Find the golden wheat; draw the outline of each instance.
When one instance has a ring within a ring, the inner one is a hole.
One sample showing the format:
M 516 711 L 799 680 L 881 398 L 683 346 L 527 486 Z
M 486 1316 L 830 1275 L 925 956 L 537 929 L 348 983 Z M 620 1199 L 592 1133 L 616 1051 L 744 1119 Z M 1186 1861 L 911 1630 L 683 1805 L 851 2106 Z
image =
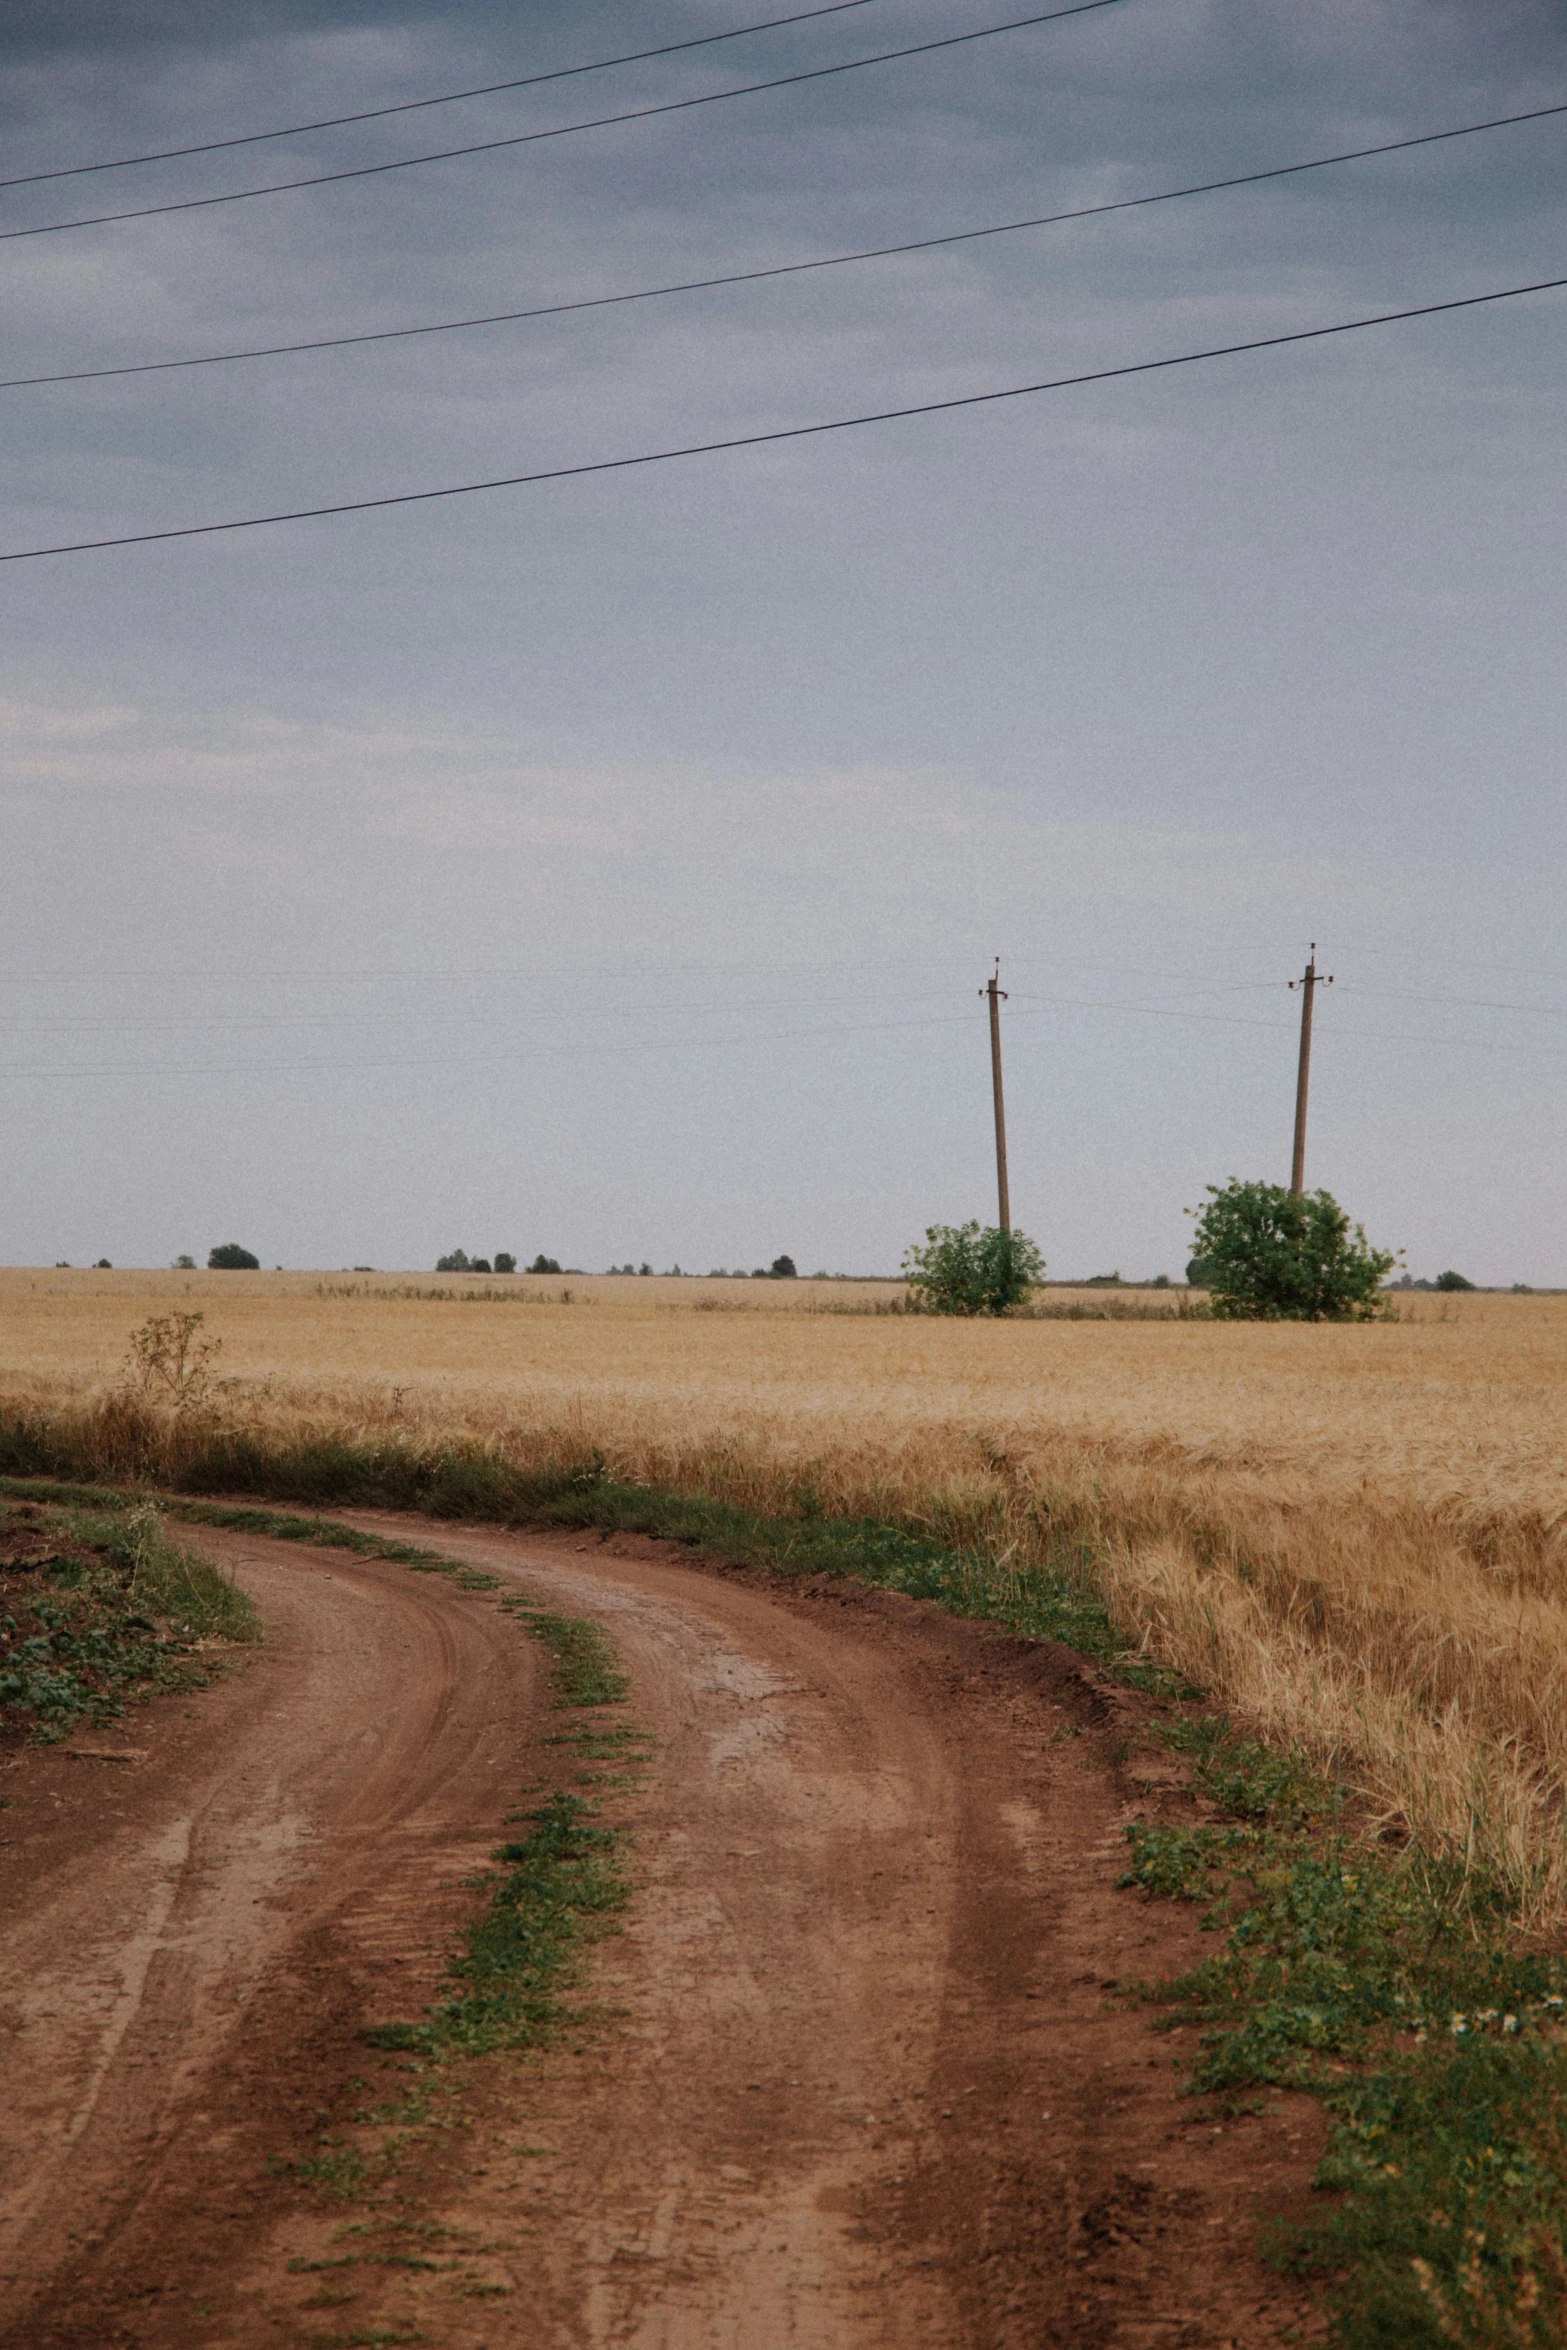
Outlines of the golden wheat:
M 419 1443 L 469 1439 L 530 1465 L 557 1464 L 598 1447 L 616 1473 L 777 1511 L 810 1494 L 828 1509 L 927 1521 L 952 1540 L 1017 1563 L 1082 1554 L 1126 1630 L 1259 1725 L 1331 1755 L 1397 1822 L 1508 1871 L 1543 1917 L 1567 1911 L 1567 1475 L 1561 1449 L 1567 1382 L 1567 1298 L 1466 1296 L 1406 1303 L 1397 1323 L 1343 1328 L 1163 1320 L 956 1322 L 890 1314 L 894 1285 L 618 1278 L 493 1282 L 425 1276 L 187 1275 L 0 1273 L 1 1406 L 81 1419 L 117 1382 L 132 1328 L 156 1311 L 202 1310 L 221 1347 L 222 1409 L 257 1429 Z M 1154 1309 L 1156 1292 L 1115 1303 Z

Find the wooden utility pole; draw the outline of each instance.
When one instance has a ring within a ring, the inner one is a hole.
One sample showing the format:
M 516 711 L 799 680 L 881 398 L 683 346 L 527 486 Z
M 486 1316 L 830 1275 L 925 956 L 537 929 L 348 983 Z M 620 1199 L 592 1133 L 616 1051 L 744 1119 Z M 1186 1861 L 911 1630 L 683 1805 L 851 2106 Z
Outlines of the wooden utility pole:
M 1304 1189 L 1304 1163 L 1314 994 L 1318 986 L 1333 983 L 1332 975 L 1318 976 L 1315 965 L 1315 942 L 1311 942 L 1310 955 L 1302 980 L 1288 982 L 1292 991 L 1298 987 L 1303 992 L 1292 1164 L 1290 1190 L 1296 1196 L 1302 1196 Z
M 999 1226 L 1003 1232 L 1010 1232 L 1010 1216 L 1004 1111 L 999 1010 L 999 1002 L 1006 999 L 1006 992 L 999 989 L 999 957 L 997 957 L 995 973 L 981 993 L 988 998 L 997 1169 Z

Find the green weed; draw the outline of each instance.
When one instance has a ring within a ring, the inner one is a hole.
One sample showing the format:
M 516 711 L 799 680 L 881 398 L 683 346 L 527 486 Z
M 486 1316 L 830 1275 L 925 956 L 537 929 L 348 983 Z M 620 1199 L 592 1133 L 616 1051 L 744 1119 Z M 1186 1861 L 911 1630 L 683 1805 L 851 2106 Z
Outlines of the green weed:
M 319 2152 L 298 2159 L 292 2167 L 300 2183 L 318 2189 L 334 2200 L 350 2200 L 362 2192 L 370 2175 L 371 2165 L 362 2151 L 355 2146 L 323 2140 Z
M 626 1877 L 618 1859 L 619 1831 L 596 1823 L 582 1798 L 559 1790 L 528 1815 L 529 1836 L 499 1847 L 494 1857 L 504 1871 L 493 1880 L 489 1905 L 467 1928 L 464 1949 L 450 1970 L 462 1987 L 419 2023 L 377 2026 L 367 2035 L 376 2046 L 415 2050 L 432 2057 L 470 2056 L 536 2045 L 555 2035 L 568 2018 L 561 1995 L 577 1979 L 581 1948 L 607 1931 L 627 1897 Z
M 1348 2350 L 1556 2344 L 1567 2330 L 1567 1991 L 1562 1959 L 1518 1946 L 1501 1889 L 1408 1848 L 1393 1852 L 1337 1826 L 1333 1787 L 1306 1761 L 1236 1736 L 1220 1718 L 1197 1723 L 1165 1726 L 1165 1740 L 1194 1757 L 1194 1779 L 1229 1815 L 1222 1825 L 1130 1828 L 1131 1881 L 1151 1893 L 1200 1899 L 1225 1942 L 1210 1957 L 1147 1994 L 1204 2029 L 1190 2089 L 1231 2099 L 1248 2088 L 1289 2084 L 1315 2093 L 1334 2120 L 1318 2183 L 1344 2197 L 1326 2216 L 1269 2235 L 1271 2256 L 1296 2273 L 1325 2279 L 1337 2340 Z
M 627 1680 L 617 1667 L 612 1644 L 599 1626 L 590 1620 L 570 1618 L 538 1608 L 520 1597 L 502 1600 L 502 1604 L 548 1652 L 551 1659 L 550 1682 L 558 1705 L 588 1708 L 621 1704 L 627 1695 Z
M 143 1503 L 127 1514 L 33 1510 L 2 1528 L 31 1563 L 15 1572 L 0 1606 L 0 1715 L 25 1718 L 36 1741 L 56 1741 L 81 1723 L 101 1723 L 120 1715 L 127 1697 L 202 1684 L 206 1677 L 190 1644 L 213 1635 L 238 1642 L 260 1638 L 260 1622 L 253 1605 L 220 1571 L 171 1543 L 156 1511 Z

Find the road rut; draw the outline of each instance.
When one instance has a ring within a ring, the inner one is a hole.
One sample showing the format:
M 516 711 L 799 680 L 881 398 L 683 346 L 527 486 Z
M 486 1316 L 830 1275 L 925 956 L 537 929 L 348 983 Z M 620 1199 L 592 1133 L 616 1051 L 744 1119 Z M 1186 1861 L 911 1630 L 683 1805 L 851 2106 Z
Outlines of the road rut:
M 428 2001 L 473 1895 L 460 1880 L 490 1847 L 553 1726 L 530 1644 L 490 1601 L 396 1567 L 246 1538 L 200 1537 L 252 1587 L 278 1638 L 228 1685 L 192 1701 L 165 1753 L 125 1766 L 40 1757 L 28 1770 L 101 1788 L 127 1815 L 40 1822 L 33 1878 L 0 1928 L 0 1997 L 18 2055 L 25 2129 L 0 2155 L 15 2344 L 254 2350 L 259 2343 L 423 2338 L 461 2350 L 857 2350 L 1260 2345 L 1310 2312 L 1254 2258 L 1255 2215 L 1301 2197 L 1321 2133 L 1303 2100 L 1226 2122 L 1180 2097 L 1170 2045 L 1112 1991 L 1202 1948 L 1191 1912 L 1116 1889 L 1129 1807 L 1154 1796 L 1116 1764 L 1137 1708 L 1072 1656 L 881 1593 L 712 1572 L 661 1544 L 443 1529 L 425 1538 L 561 1609 L 605 1624 L 632 1679 L 631 1714 L 656 1742 L 641 1788 L 618 1799 L 633 1828 L 634 1895 L 622 1933 L 595 1953 L 591 1990 L 608 2012 L 581 2043 L 476 2072 L 458 2132 L 421 2155 L 389 2223 L 477 2253 L 417 2270 L 362 2264 L 324 2292 L 300 2262 L 343 2261 L 342 2221 L 266 2163 L 368 2063 L 357 2028 Z M 361 1525 L 405 1536 L 407 1521 L 345 1512 Z

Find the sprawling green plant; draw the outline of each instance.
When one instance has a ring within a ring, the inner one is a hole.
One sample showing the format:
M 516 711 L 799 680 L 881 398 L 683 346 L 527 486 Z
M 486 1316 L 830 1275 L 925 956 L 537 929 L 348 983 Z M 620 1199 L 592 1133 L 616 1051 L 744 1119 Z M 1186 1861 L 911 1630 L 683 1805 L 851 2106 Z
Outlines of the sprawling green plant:
M 936 1225 L 926 1229 L 924 1244 L 911 1246 L 904 1255 L 903 1268 L 917 1310 L 952 1315 L 1002 1315 L 1024 1303 L 1032 1290 L 1044 1280 L 1045 1264 L 1037 1245 L 1024 1233 L 997 1227 L 984 1228 L 973 1220 L 960 1227 Z
M 1279 1185 L 1233 1178 L 1223 1187 L 1208 1185 L 1209 1203 L 1197 1215 L 1193 1255 L 1211 1292 L 1211 1309 L 1216 1317 L 1332 1321 L 1372 1319 L 1389 1311 L 1380 1291 L 1396 1260 L 1394 1253 L 1370 1247 L 1362 1226 L 1351 1227 L 1348 1214 L 1326 1190 L 1299 1195 Z

